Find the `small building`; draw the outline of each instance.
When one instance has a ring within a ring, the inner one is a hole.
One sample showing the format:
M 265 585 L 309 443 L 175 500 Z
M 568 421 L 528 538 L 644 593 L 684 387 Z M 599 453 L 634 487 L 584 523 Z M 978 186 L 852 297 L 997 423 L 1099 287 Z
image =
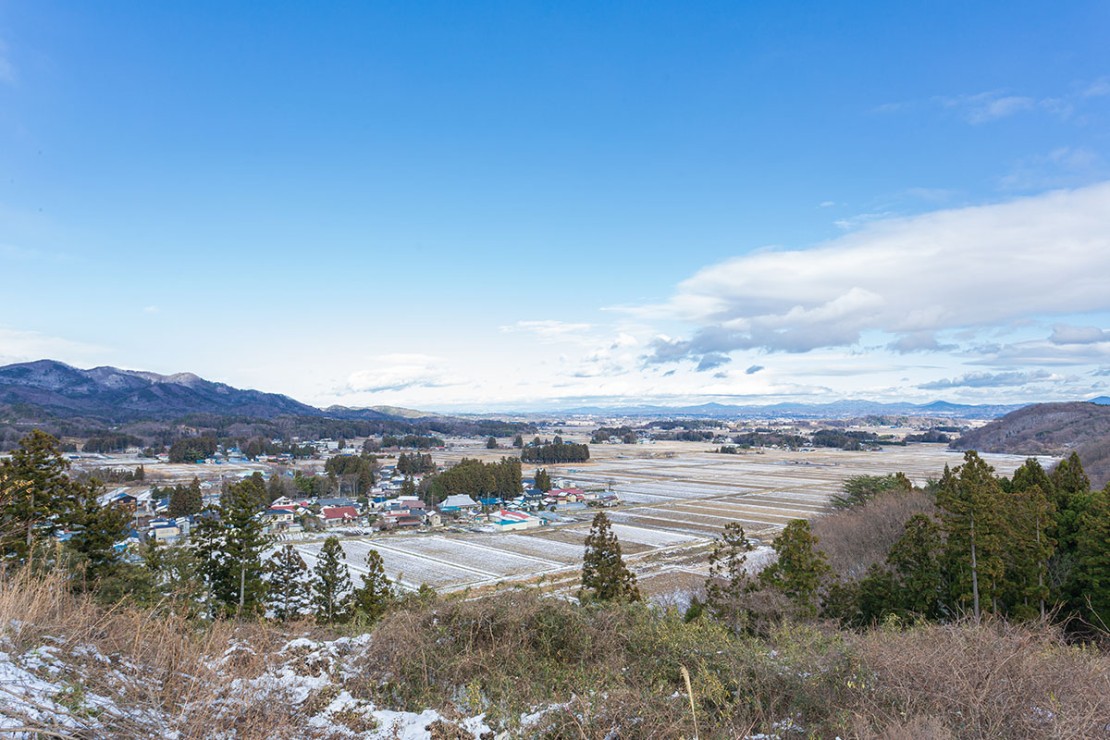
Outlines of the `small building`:
M 352 523 L 358 519 L 358 511 L 352 506 L 335 506 L 333 507 L 324 507 L 321 512 L 321 516 L 324 522 L 325 526 L 339 526 Z
M 439 506 L 440 513 L 459 513 L 473 511 L 481 506 L 469 496 L 465 494 L 456 494 L 448 496 Z
M 390 511 L 384 513 L 380 516 L 375 524 L 380 530 L 405 529 L 413 529 L 423 526 L 425 519 L 422 513 L 412 513 L 400 511 Z
M 501 531 L 512 531 L 538 528 L 543 524 L 543 520 L 526 512 L 502 509 L 489 515 L 489 522 L 494 525 Z

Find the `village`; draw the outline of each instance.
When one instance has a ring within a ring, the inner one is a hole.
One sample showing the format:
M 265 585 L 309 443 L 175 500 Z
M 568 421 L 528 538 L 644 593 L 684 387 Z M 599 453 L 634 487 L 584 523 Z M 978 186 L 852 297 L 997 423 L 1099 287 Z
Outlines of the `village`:
M 515 497 L 454 493 L 431 505 L 419 492 L 425 480 L 468 459 L 495 462 L 518 453 L 507 440 L 491 449 L 484 439 L 453 438 L 424 452 L 434 460 L 434 470 L 413 473 L 399 470 L 408 450 L 377 451 L 374 482 L 363 491 L 343 476 L 327 476 L 326 468 L 363 455 L 361 441 L 313 440 L 311 459 L 261 454 L 252 459 L 233 447 L 192 463 L 171 463 L 166 457 L 142 458 L 135 449 L 118 455 L 71 454 L 73 468 L 93 475 L 98 470 L 143 467 L 142 479 L 107 485 L 101 501 L 121 504 L 133 510 L 132 531 L 121 547 L 132 558 L 146 542 L 172 546 L 186 543 L 199 517 L 212 515 L 207 508 L 219 505 L 224 486 L 255 475 L 278 494 L 257 515 L 274 544 L 292 544 L 311 566 L 327 536 L 339 536 L 351 575 L 358 583 L 368 549 L 381 554 L 387 574 L 404 590 L 428 586 L 445 591 L 489 587 L 525 580 L 568 592 L 574 587 L 588 525 L 596 510 L 607 510 L 631 565 L 639 574 L 646 592 L 666 596 L 697 587 L 703 579 L 705 551 L 727 522 L 738 521 L 757 542 L 767 542 L 791 519 L 821 516 L 847 476 L 902 471 L 922 484 L 959 456 L 940 444 L 853 451 L 771 446 L 724 455 L 704 441 L 635 439 L 626 444 L 607 437 L 592 445 L 589 463 L 530 466 L 522 471 L 520 491 Z M 202 503 L 199 513 L 172 517 L 166 491 L 174 485 L 197 485 Z M 598 424 L 570 428 L 568 440 L 595 441 Z M 1017 457 L 999 455 L 989 457 L 999 472 L 1010 472 L 1023 461 Z M 535 486 L 540 470 L 549 490 Z M 319 494 L 305 495 L 293 482 Z

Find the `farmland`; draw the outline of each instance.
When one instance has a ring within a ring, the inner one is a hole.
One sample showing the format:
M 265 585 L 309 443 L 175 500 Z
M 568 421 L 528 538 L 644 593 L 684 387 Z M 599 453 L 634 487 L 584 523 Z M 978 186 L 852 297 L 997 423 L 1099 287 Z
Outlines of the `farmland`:
M 880 475 L 902 471 L 918 485 L 939 477 L 945 465 L 959 465 L 963 456 L 939 444 L 886 448 L 881 452 L 754 450 L 734 455 L 712 453 L 708 445 L 688 442 L 663 442 L 650 445 L 593 445 L 591 462 L 548 467 L 550 474 L 585 488 L 610 488 L 619 493 L 624 504 L 608 512 L 627 559 L 649 593 L 670 593 L 688 588 L 704 577 L 705 549 L 727 522 L 739 521 L 750 535 L 766 543 L 791 519 L 819 517 L 847 477 L 859 475 Z M 492 587 L 522 580 L 541 582 L 560 591 L 573 589 L 593 510 L 569 512 L 564 523 L 528 532 L 505 534 L 453 532 L 430 535 L 402 534 L 344 539 L 343 546 L 354 576 L 362 571 L 369 547 L 381 553 L 387 574 L 409 590 L 425 583 L 441 591 Z M 512 452 L 482 449 L 477 443 L 458 440 L 448 450 L 435 453 L 440 464 L 450 464 L 465 456 L 493 459 Z M 1009 475 L 1025 459 L 1017 456 L 983 455 L 1000 474 Z M 310 563 L 321 546 L 319 540 L 294 543 Z

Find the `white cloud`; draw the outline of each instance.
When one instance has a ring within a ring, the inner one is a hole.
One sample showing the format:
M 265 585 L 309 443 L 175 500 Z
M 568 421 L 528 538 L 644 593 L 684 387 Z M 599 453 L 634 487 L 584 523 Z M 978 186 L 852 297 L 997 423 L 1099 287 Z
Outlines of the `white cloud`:
M 556 320 L 522 320 L 510 325 L 505 325 L 500 327 L 501 332 L 525 332 L 534 334 L 544 339 L 560 338 L 577 335 L 590 330 L 592 326 L 586 323 L 573 323 Z
M 1058 191 L 999 204 L 946 210 L 874 223 L 856 232 L 806 250 L 761 251 L 705 268 L 680 284 L 668 304 L 626 310 L 647 317 L 663 317 L 695 324 L 695 331 L 688 339 L 656 339 L 651 361 L 700 360 L 707 355 L 745 349 L 794 352 L 857 344 L 863 332 L 876 331 L 893 335 L 895 350 L 941 349 L 932 334 L 949 329 L 998 327 L 1035 317 L 1087 313 L 1110 308 L 1104 277 L 1110 274 L 1110 186 L 1109 182 L 1079 189 Z
M 1058 187 L 1090 179 L 1099 170 L 1100 158 L 1096 152 L 1084 147 L 1059 147 L 1047 153 L 1023 158 L 1015 163 L 1011 171 L 1000 179 L 999 186 L 1004 190 L 1026 190 Z
M 450 378 L 446 370 L 442 359 L 434 356 L 419 354 L 387 354 L 370 359 L 373 367 L 353 372 L 348 378 L 345 385 L 335 391 L 336 395 L 370 394 L 419 388 L 442 388 L 459 383 Z
M 1022 372 L 1018 371 L 995 373 L 969 373 L 957 378 L 945 379 L 919 384 L 918 388 L 928 390 L 938 390 L 958 388 L 991 388 L 1013 386 L 1023 386 L 1033 382 L 1053 380 L 1057 377 L 1045 371 Z
M 104 348 L 78 341 L 46 335 L 37 332 L 19 330 L 0 326 L 0 364 L 5 364 L 46 359 L 54 359 L 78 365 L 86 365 L 90 359 L 103 354 Z
M 1055 326 L 1049 341 L 1055 344 L 1092 344 L 1110 341 L 1110 332 L 1096 327 L 1079 327 L 1060 324 Z
M 981 124 L 1007 117 L 1034 108 L 1037 102 L 1031 97 L 1004 94 L 998 91 L 987 91 L 981 93 L 938 98 L 938 102 L 944 107 L 958 110 L 969 123 Z
M 928 99 L 909 100 L 886 103 L 873 107 L 870 112 L 878 114 L 896 114 L 933 107 L 953 111 L 966 121 L 974 125 L 986 124 L 1027 112 L 1043 111 L 1062 120 L 1082 121 L 1083 117 L 1073 118 L 1077 110 L 1081 110 L 1092 99 L 1110 94 L 1110 79 L 1102 78 L 1091 82 L 1072 85 L 1069 90 L 1059 95 L 1042 97 L 1012 93 L 1002 90 L 990 90 L 974 93 L 954 95 L 941 95 Z
M 1102 97 L 1110 94 L 1110 78 L 1101 78 L 1090 83 L 1083 88 L 1080 95 L 1085 98 Z

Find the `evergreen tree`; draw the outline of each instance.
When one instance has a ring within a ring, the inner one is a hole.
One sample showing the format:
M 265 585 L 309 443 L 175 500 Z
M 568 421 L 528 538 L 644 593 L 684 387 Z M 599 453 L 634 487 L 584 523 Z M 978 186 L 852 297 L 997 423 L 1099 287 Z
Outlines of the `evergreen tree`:
M 364 575 L 362 585 L 354 591 L 352 602 L 352 610 L 360 620 L 364 620 L 368 624 L 374 624 L 383 616 L 386 610 L 396 597 L 392 583 L 385 574 L 382 558 L 376 550 L 370 549 L 366 558 L 367 571 Z
M 579 594 L 579 599 L 583 601 L 640 601 L 640 595 L 635 576 L 626 566 L 623 560 L 620 544 L 605 513 L 601 511 L 594 516 L 591 528 L 585 540 L 585 550 Z
M 819 591 L 824 581 L 831 571 L 823 552 L 816 549 L 817 538 L 812 535 L 808 520 L 792 520 L 774 541 L 773 547 L 778 556 L 776 562 L 762 571 L 759 577 L 765 584 L 789 597 L 804 614 L 816 615 Z
M 84 571 L 84 584 L 100 582 L 119 566 L 120 558 L 114 546 L 126 537 L 131 522 L 131 511 L 116 504 L 101 505 L 98 501 L 99 486 L 94 481 L 89 483 L 74 483 L 75 501 L 68 524 L 74 534 L 67 543 L 67 548 L 77 556 L 78 564 Z
M 416 493 L 416 486 L 412 476 L 405 476 L 400 489 L 400 496 L 414 496 Z
M 231 485 L 222 498 L 222 505 L 216 512 L 219 518 L 203 518 L 195 530 L 192 538 L 202 574 L 210 592 L 213 609 L 217 614 L 247 616 L 262 610 L 265 592 L 261 554 L 269 542 L 258 516 L 258 485 L 262 485 L 262 493 L 266 494 L 264 485 L 255 482 L 252 477 Z
M 892 546 L 886 561 L 893 578 L 894 597 L 892 606 L 903 616 L 916 615 L 928 618 L 939 617 L 942 609 L 943 577 L 941 557 L 943 549 L 943 543 L 940 527 L 932 519 L 919 514 L 913 516 L 906 522 L 902 536 Z
M 964 464 L 951 471 L 946 467 L 937 491 L 937 502 L 946 536 L 945 570 L 953 604 L 960 608 L 970 608 L 977 620 L 984 609 L 996 610 L 997 600 L 1002 590 L 1005 571 L 1003 510 L 1004 500 L 1000 484 L 993 474 L 993 469 L 973 451 L 967 451 Z
M 268 596 L 267 603 L 275 618 L 281 621 L 292 619 L 311 612 L 311 603 L 309 586 L 307 582 L 308 570 L 303 559 L 292 545 L 285 545 L 274 553 L 267 563 L 266 576 L 268 587 Z
M 143 547 L 140 552 L 145 566 L 152 575 L 154 599 L 167 607 L 171 613 L 192 617 L 198 616 L 198 608 L 205 600 L 205 582 L 195 548 L 183 546 L 162 546 L 152 541 Z
M 0 530 L 0 556 L 24 562 L 32 551 L 35 541 L 49 539 L 59 529 L 69 524 L 73 516 L 77 496 L 76 485 L 68 475 L 69 464 L 63 455 L 58 440 L 45 432 L 36 429 L 22 439 L 9 458 L 0 463 Z
M 705 605 L 712 615 L 735 631 L 741 630 L 746 620 L 746 612 L 742 604 L 742 596 L 750 587 L 750 580 L 746 569 L 747 553 L 753 550 L 753 546 L 746 536 L 742 526 L 733 521 L 725 525 L 722 536 L 715 540 L 709 557 L 709 576 L 705 583 L 706 600 Z
M 552 489 L 552 481 L 546 469 L 540 469 L 535 472 L 535 487 L 539 490 L 546 493 Z
M 1051 474 L 1052 488 L 1044 490 L 1054 492 L 1056 496 L 1055 504 L 1058 510 L 1068 509 L 1070 497 L 1087 493 L 1090 489 L 1090 481 L 1084 470 L 1079 457 L 1077 453 L 1073 451 L 1068 457 L 1058 463 Z
M 1048 534 L 1054 529 L 1054 505 L 1039 485 L 1023 483 L 1019 490 L 1011 483 L 1011 493 L 1007 495 L 1004 537 L 1007 544 L 1004 557 L 1006 572 L 1001 599 L 1009 616 L 1020 619 L 1029 619 L 1038 615 L 1043 619 L 1046 614 L 1046 603 L 1051 597 L 1048 575 L 1049 563 L 1054 553 L 1056 541 Z
M 348 618 L 352 594 L 352 586 L 342 547 L 337 537 L 331 536 L 326 539 L 313 569 L 312 590 L 312 600 L 317 621 L 324 623 L 342 622 Z
M 513 443 L 513 447 L 518 449 L 522 449 L 524 445 L 522 435 L 517 434 L 514 439 Z
M 171 517 L 183 517 L 199 513 L 203 508 L 203 497 L 198 477 L 194 477 L 192 481 L 188 486 L 179 485 L 172 488 L 167 514 Z
M 1079 530 L 1076 540 L 1075 565 L 1072 578 L 1074 599 L 1073 604 L 1085 620 L 1105 632 L 1110 630 L 1110 486 L 1094 493 L 1089 496 L 1090 503 L 1079 519 Z
M 242 479 L 236 483 L 226 487 L 221 497 L 221 506 L 226 508 L 226 500 L 232 487 L 236 487 L 235 497 L 239 499 L 240 505 L 249 505 L 256 513 L 268 507 L 270 501 L 265 479 L 260 472 L 256 472 L 251 475 Z
M 278 499 L 285 495 L 285 487 L 280 473 L 273 473 L 270 477 L 267 483 L 268 503 L 271 504 Z
M 486 449 L 498 449 L 498 443 L 495 437 L 489 436 L 486 441 L 485 445 Z

